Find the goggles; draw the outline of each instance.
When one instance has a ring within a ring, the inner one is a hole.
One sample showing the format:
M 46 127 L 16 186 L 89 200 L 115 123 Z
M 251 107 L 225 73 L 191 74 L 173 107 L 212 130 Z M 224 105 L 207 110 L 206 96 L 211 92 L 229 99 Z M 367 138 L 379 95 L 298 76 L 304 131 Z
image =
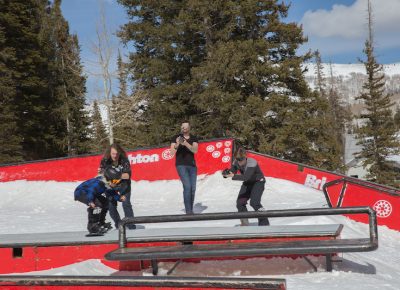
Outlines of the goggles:
M 121 181 L 121 179 L 113 179 L 109 181 L 111 184 L 119 184 Z

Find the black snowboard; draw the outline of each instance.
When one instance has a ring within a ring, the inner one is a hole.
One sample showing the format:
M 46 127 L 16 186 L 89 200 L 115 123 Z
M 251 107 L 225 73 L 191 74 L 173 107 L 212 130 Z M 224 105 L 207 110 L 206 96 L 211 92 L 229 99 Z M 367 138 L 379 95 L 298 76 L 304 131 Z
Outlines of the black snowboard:
M 84 236 L 86 237 L 91 237 L 104 236 L 106 232 L 104 233 L 89 233 Z
M 101 232 L 93 233 L 89 233 L 84 236 L 89 237 L 103 236 L 109 231 L 113 228 L 109 228 Z

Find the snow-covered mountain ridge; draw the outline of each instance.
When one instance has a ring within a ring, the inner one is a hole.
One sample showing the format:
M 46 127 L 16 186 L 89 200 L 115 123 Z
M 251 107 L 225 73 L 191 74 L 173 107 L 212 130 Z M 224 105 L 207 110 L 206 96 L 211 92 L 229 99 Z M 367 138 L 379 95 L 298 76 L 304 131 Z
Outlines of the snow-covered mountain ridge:
M 328 87 L 333 86 L 342 97 L 342 100 L 352 105 L 358 103 L 354 98 L 360 95 L 362 91 L 362 87 L 366 80 L 366 70 L 364 64 L 332 64 L 322 63 L 322 75 L 325 81 L 325 85 Z M 398 95 L 400 95 L 400 63 L 389 64 L 383 65 L 383 71 L 385 75 L 385 79 L 386 83 L 385 88 L 386 93 L 393 96 L 396 103 L 398 103 Z M 312 89 L 316 87 L 316 63 L 307 63 L 303 65 L 305 72 L 305 78 Z
M 333 76 L 336 77 L 342 76 L 343 77 L 351 77 L 352 74 L 361 74 L 366 75 L 365 65 L 361 63 L 353 64 L 336 64 L 332 63 L 331 65 L 328 63 L 322 63 L 323 68 L 323 72 L 326 77 L 330 77 L 330 65 L 332 68 Z M 400 61 L 399 63 L 387 64 L 383 65 L 384 74 L 388 77 L 392 77 L 396 75 L 400 75 Z M 306 77 L 315 77 L 316 66 L 315 63 L 306 63 L 303 67 L 308 69 L 305 74 Z

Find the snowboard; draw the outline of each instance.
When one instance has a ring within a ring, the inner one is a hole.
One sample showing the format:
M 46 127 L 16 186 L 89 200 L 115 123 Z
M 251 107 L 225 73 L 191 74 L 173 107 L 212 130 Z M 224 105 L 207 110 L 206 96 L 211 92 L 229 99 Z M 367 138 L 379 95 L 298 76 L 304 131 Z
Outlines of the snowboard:
M 89 233 L 84 236 L 88 237 L 92 237 L 103 236 L 109 231 L 113 228 L 111 227 L 106 227 L 108 228 L 103 228 L 103 230 L 99 232 L 93 233 Z
M 89 233 L 84 236 L 86 237 L 91 237 L 104 236 L 106 232 L 100 232 L 98 233 Z

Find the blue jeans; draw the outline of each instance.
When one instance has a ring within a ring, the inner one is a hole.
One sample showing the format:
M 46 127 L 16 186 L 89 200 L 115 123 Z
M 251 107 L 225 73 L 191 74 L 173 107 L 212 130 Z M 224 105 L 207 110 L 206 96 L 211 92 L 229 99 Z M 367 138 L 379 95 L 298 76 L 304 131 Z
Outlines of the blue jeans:
M 191 166 L 181 165 L 177 165 L 176 168 L 181 181 L 183 185 L 183 196 L 186 214 L 192 214 L 193 212 L 193 208 L 195 196 L 196 187 L 197 173 L 197 167 Z
M 118 212 L 117 207 L 118 204 L 116 200 L 111 200 L 109 204 L 109 211 L 110 215 L 114 222 L 115 227 L 118 229 L 119 222 L 121 221 L 121 218 Z M 131 196 L 131 192 L 129 189 L 125 195 L 126 198 L 124 202 L 122 202 L 122 206 L 124 213 L 125 217 L 134 217 L 134 215 L 131 202 L 130 200 Z M 129 229 L 135 229 L 135 225 L 131 224 L 126 227 Z

